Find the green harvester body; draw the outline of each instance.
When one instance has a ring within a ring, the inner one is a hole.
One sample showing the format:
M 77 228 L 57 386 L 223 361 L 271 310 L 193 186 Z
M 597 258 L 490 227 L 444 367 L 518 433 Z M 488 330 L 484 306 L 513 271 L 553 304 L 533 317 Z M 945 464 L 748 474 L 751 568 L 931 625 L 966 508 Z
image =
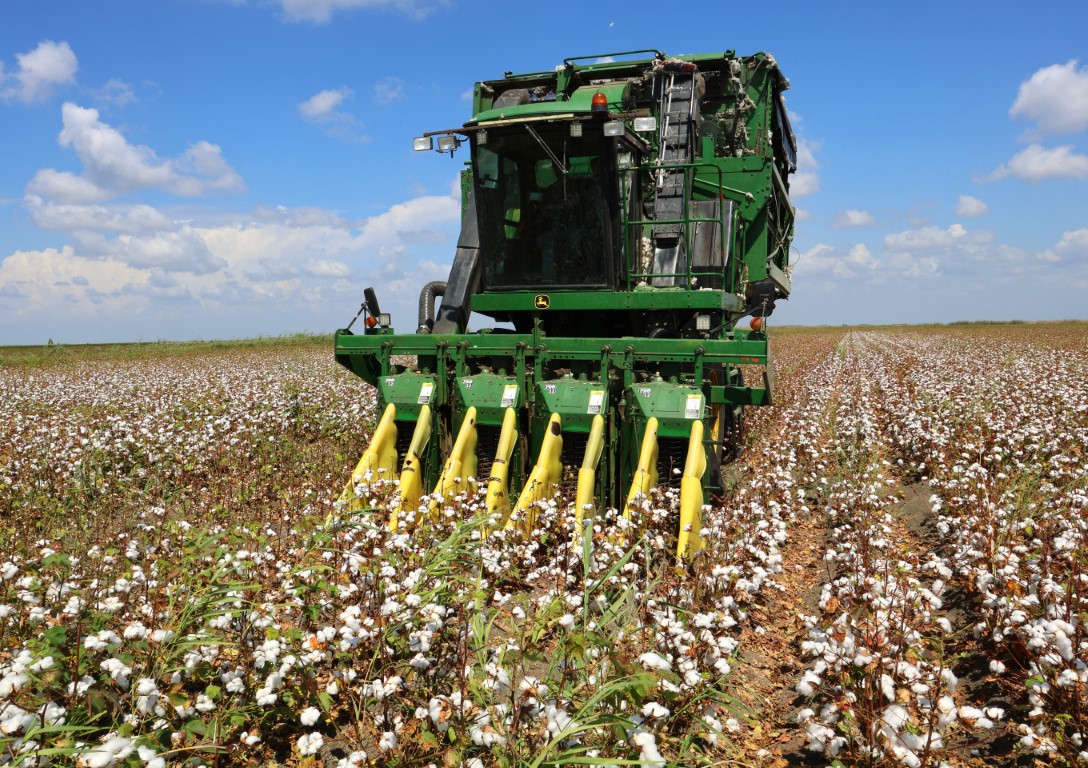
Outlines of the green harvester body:
M 605 505 L 620 506 L 634 477 L 648 424 L 656 420 L 658 474 L 665 485 L 682 470 L 694 421 L 701 421 L 707 467 L 700 478 L 705 502 L 722 487 L 720 466 L 738 451 L 745 406 L 772 403 L 771 349 L 765 320 L 790 290 L 788 262 L 795 215 L 787 193 L 797 154 L 782 95 L 789 86 L 770 54 L 739 57 L 730 52 L 670 58 L 654 50 L 569 59 L 557 70 L 514 75 L 475 84 L 472 118 L 461 126 L 417 138 L 415 148 L 450 151 L 467 142 L 471 154 L 462 175 L 463 224 L 449 280 L 427 284 L 415 333 L 396 333 L 368 290 L 367 326 L 360 334 L 344 328 L 335 334 L 336 361 L 377 388 L 380 409 L 396 406 L 398 464 L 406 458 L 409 440 L 421 413 L 433 423 L 417 463 L 428 491 L 435 486 L 467 413 L 475 414 L 480 483 L 487 482 L 494 447 L 508 407 L 516 411 L 518 437 L 509 462 L 509 488 L 520 489 L 529 476 L 553 414 L 561 415 L 564 467 L 583 465 L 586 441 L 596 415 L 605 421 L 593 496 Z M 474 325 L 489 317 L 494 327 L 469 330 L 470 315 Z M 737 327 L 744 317 L 758 318 L 750 329 Z

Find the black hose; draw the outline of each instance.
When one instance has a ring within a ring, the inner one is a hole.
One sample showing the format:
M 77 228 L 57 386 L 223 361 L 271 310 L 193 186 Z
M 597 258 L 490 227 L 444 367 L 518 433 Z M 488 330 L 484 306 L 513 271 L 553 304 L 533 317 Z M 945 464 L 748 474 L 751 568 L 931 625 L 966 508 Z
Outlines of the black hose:
M 418 326 L 416 333 L 430 334 L 434 324 L 434 304 L 435 298 L 444 296 L 447 285 L 446 281 L 432 281 L 424 285 L 420 293 L 418 309 Z

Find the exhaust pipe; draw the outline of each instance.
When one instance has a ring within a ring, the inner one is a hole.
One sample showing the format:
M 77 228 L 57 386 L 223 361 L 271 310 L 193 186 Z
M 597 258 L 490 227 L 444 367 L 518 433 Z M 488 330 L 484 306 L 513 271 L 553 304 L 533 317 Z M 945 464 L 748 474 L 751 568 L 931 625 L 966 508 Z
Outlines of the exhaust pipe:
M 417 334 L 430 334 L 434 325 L 434 303 L 436 298 L 444 296 L 447 285 L 446 281 L 432 281 L 423 286 L 420 294 L 418 308 L 418 321 Z

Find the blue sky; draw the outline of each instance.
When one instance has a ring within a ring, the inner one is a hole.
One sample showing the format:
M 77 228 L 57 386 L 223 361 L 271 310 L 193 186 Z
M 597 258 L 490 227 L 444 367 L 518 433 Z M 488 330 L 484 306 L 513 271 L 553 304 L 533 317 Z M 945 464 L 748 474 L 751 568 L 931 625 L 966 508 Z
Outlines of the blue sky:
M 0 345 L 239 337 L 335 329 L 351 319 L 367 285 L 374 285 L 399 330 L 412 331 L 417 291 L 425 281 L 445 278 L 459 227 L 454 183 L 465 154 L 412 153 L 411 137 L 467 120 L 472 82 L 516 71 L 551 69 L 564 58 L 652 47 L 674 54 L 724 50 L 773 52 L 794 87 L 787 96 L 802 151 L 793 189 L 799 220 L 793 249 L 794 296 L 774 314 L 777 324 L 1088 318 L 1088 3 L 773 3 L 758 7 L 713 2 L 669 15 L 669 4 L 629 2 L 534 4 L 430 0 L 3 0 L 0 28 Z

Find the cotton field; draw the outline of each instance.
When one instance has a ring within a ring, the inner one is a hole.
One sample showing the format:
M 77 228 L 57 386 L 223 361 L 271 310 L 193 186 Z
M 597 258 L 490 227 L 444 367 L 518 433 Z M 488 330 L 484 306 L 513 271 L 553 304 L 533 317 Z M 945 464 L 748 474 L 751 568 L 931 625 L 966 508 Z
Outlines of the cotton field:
M 727 493 L 703 513 L 705 551 L 690 565 L 674 561 L 677 495 L 663 486 L 629 521 L 612 510 L 579 535 L 569 499 L 555 497 L 539 510 L 533 535 L 490 530 L 479 517 L 482 497 L 444 499 L 438 516 L 413 531 L 389 532 L 384 523 L 399 490 L 379 480 L 358 487 L 368 511 L 348 512 L 335 502 L 374 425 L 374 392 L 334 365 L 327 346 L 241 347 L 175 355 L 99 357 L 0 367 L 0 764 L 105 766 L 226 765 L 344 766 L 715 765 L 967 766 L 1088 764 L 1088 466 L 1088 327 L 1070 324 L 777 332 L 775 336 L 776 406 L 749 410 L 746 450 L 730 470 Z

